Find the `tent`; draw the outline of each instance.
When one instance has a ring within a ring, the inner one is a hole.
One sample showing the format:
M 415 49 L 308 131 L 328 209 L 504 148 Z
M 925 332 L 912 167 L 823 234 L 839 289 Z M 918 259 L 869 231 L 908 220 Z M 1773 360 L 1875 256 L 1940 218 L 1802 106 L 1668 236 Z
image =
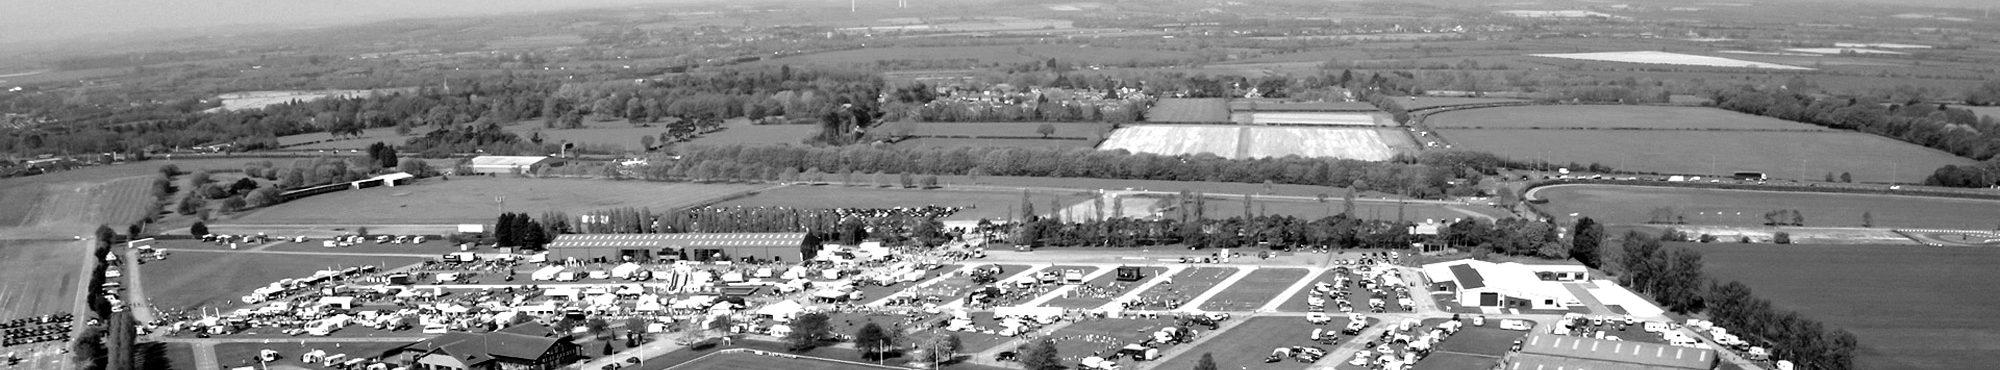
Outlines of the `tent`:
M 612 277 L 619 278 L 629 278 L 634 273 L 640 270 L 639 264 L 627 262 L 614 267 L 610 273 Z
M 787 322 L 794 318 L 804 309 L 804 305 L 792 300 L 784 300 L 761 307 L 756 312 L 757 315 L 769 316 L 781 322 Z
M 1040 307 L 1018 306 L 1006 306 L 1004 307 L 995 307 L 993 312 L 995 317 L 1008 317 L 1029 318 L 1044 321 L 1061 316 L 1063 312 L 1063 308 L 1059 307 Z
M 548 266 L 536 271 L 531 274 L 531 280 L 544 281 L 553 280 L 565 269 L 560 266 Z

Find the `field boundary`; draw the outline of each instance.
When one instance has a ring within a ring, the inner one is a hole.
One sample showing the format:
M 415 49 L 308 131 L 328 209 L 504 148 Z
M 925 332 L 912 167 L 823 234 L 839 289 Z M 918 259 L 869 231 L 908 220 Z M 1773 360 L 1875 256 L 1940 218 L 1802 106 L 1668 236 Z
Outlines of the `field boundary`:
M 1538 197 L 1538 190 L 1550 187 L 1572 185 L 1604 185 L 1634 187 L 1679 188 L 1718 190 L 1751 191 L 1773 192 L 1865 195 L 1988 200 L 2000 200 L 2000 193 L 1969 193 L 1944 191 L 1940 189 L 1890 190 L 1877 190 L 1871 188 L 1824 186 L 1770 185 L 1757 185 L 1721 183 L 1647 181 L 1643 182 L 1631 181 L 1587 179 L 1558 179 L 1531 182 L 1521 190 L 1522 198 L 1536 216 L 1544 218 L 1554 217 L 1533 201 L 1545 199 Z

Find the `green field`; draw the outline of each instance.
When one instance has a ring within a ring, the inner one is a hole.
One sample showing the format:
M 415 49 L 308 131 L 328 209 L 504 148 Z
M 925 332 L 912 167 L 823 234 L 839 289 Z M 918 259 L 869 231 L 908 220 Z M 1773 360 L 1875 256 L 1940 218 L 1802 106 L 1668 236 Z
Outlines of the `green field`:
M 307 343 L 278 340 L 267 343 L 223 343 L 215 345 L 216 359 L 222 365 L 229 367 L 261 365 L 256 358 L 260 350 L 267 349 L 279 352 L 280 359 L 267 365 L 275 367 L 294 366 L 310 369 L 332 369 L 318 364 L 308 364 L 298 361 L 302 355 L 315 349 L 324 351 L 329 356 L 337 354 L 346 354 L 350 359 L 359 358 L 380 358 L 384 351 L 409 344 L 401 341 L 389 342 L 315 342 Z M 184 367 L 176 367 L 176 369 L 191 369 L 195 367 L 191 363 Z
M 861 365 L 804 357 L 780 357 L 738 352 L 712 354 L 668 368 L 671 369 L 740 370 L 784 369 L 793 370 L 871 370 L 880 368 L 872 366 Z
M 1137 61 L 1150 62 L 1194 58 L 1194 54 L 1185 52 L 1140 49 L 1093 47 L 1086 45 L 1025 44 L 1017 45 L 919 47 L 882 47 L 809 54 L 768 60 L 749 64 L 754 65 L 873 65 L 880 61 L 939 61 L 972 60 L 978 64 L 1034 62 L 1043 61 L 1053 58 L 1071 63 L 1094 64 L 1123 63 Z
M 1755 245 L 1678 243 L 1674 244 L 1703 252 L 1707 275 L 1718 279 L 1742 281 L 1750 287 L 1756 296 L 1769 299 L 1776 307 L 1797 311 L 1826 325 L 1851 331 L 1858 336 L 1860 347 L 1856 352 L 1855 369 L 1980 369 L 2000 361 L 2000 322 L 1991 319 L 1993 306 L 2000 303 L 2000 287 L 1966 282 L 1989 281 L 1995 277 L 1992 267 L 2000 263 L 2000 248 L 1936 248 L 1890 245 Z M 1772 273 L 1772 266 L 1783 266 L 1783 273 Z
M 764 187 L 756 184 L 710 184 L 560 179 L 538 179 L 475 177 L 459 176 L 446 181 L 426 180 L 413 185 L 343 191 L 304 198 L 238 216 L 232 223 L 247 224 L 442 224 L 490 222 L 501 212 L 527 212 L 535 216 L 544 211 L 565 211 L 573 215 L 596 209 L 631 207 L 648 207 L 657 212 L 692 205 Z
M 1876 227 L 1959 229 L 1989 230 L 2000 224 L 2000 201 L 1945 198 L 1852 194 L 1811 193 L 1602 185 L 1564 185 L 1537 189 L 1537 196 L 1550 201 L 1540 206 L 1550 214 L 1565 215 L 1575 212 L 1608 224 L 1639 224 L 1649 221 L 1653 210 L 1669 206 L 1686 217 L 1686 224 L 1755 226 L 1764 224 L 1763 213 L 1778 209 L 1799 210 L 1807 227 L 1861 227 L 1863 212 L 1871 213 Z
M 1219 369 L 1304 369 L 1315 365 L 1289 360 L 1265 364 L 1264 359 L 1274 348 L 1282 346 L 1321 346 L 1331 351 L 1334 346 L 1325 346 L 1309 340 L 1309 334 L 1315 328 L 1338 330 L 1349 323 L 1345 316 L 1337 316 L 1325 325 L 1310 325 L 1302 317 L 1256 317 L 1236 319 L 1243 321 L 1228 329 L 1207 339 L 1202 346 L 1194 350 L 1187 351 L 1159 363 L 1156 369 L 1191 369 L 1204 353 L 1212 355 Z M 1329 364 L 1347 359 L 1328 357 L 1320 360 L 1319 364 Z M 1341 337 L 1341 341 L 1350 341 L 1354 337 Z
M 1598 163 L 1620 170 L 1677 174 L 1724 175 L 1737 171 L 1758 171 L 1768 173 L 1772 178 L 1819 180 L 1827 173 L 1851 173 L 1856 182 L 1919 182 L 1942 165 L 1970 165 L 1972 160 L 1884 137 L 1854 132 L 1776 132 L 1601 130 L 1443 129 L 1439 131 L 1456 149 L 1489 152 L 1517 160 L 1583 164 Z
M 1478 98 L 1456 97 L 1434 97 L 1425 96 L 1421 97 L 1395 97 L 1397 103 L 1407 110 L 1414 110 L 1439 107 L 1501 103 L 1518 103 L 1527 102 L 1527 100 L 1500 98 Z
M 1136 306 L 1135 309 L 1151 310 L 1172 310 L 1209 290 L 1237 272 L 1237 268 L 1219 267 L 1195 267 L 1183 270 L 1169 277 L 1171 279 L 1155 285 L 1137 296 L 1137 301 L 1143 306 Z
M 1087 282 L 1084 287 L 1078 287 L 1071 296 L 1050 300 L 1042 305 L 1047 306 L 1082 309 L 1094 309 L 1111 302 L 1112 298 L 1116 298 L 1146 282 L 1156 278 L 1161 274 L 1166 271 L 1166 267 L 1152 266 L 1140 267 L 1142 279 L 1137 281 L 1127 282 L 1116 280 L 1118 274 L 1114 271 Z
M 518 135 L 526 141 L 533 132 L 539 132 L 545 143 L 558 143 L 569 142 L 602 147 L 619 151 L 636 151 L 641 148 L 640 136 L 656 136 L 669 131 L 659 123 L 652 124 L 648 127 L 640 127 L 623 120 L 586 122 L 582 129 L 545 129 L 541 121 L 531 120 L 503 126 L 504 130 Z M 743 118 L 725 120 L 722 130 L 692 140 L 687 144 L 780 144 L 801 145 L 804 139 L 817 131 L 817 127 L 812 125 L 756 125 Z M 411 135 L 398 135 L 393 127 L 367 129 L 356 138 L 334 140 L 332 135 L 325 133 L 311 133 L 278 137 L 279 145 L 298 145 L 284 148 L 290 150 L 344 150 L 361 149 L 378 142 L 399 146 L 430 131 L 426 129 L 413 130 Z
M 818 132 L 819 128 L 814 125 L 755 125 L 744 119 L 732 119 L 725 121 L 724 130 L 704 135 L 691 141 L 686 144 L 701 145 L 725 145 L 734 144 L 757 145 L 802 145 L 806 138 Z M 634 137 L 625 139 L 632 142 L 632 147 L 637 147 L 637 139 Z M 654 136 L 665 129 L 654 128 Z
M 1190 99 L 1161 99 L 1145 113 L 1145 122 L 1187 122 L 1216 123 L 1229 121 L 1230 115 L 1230 110 L 1224 99 L 1216 98 L 1194 98 Z
M 954 149 L 959 148 L 990 148 L 995 147 L 1028 148 L 1057 147 L 1062 148 L 1089 148 L 1097 146 L 1098 140 L 1040 139 L 971 139 L 949 138 L 914 138 L 896 142 L 895 147 L 907 149 L 936 148 Z
M 1489 129 L 1512 128 L 1548 129 L 1629 129 L 1770 130 L 1829 131 L 1829 129 L 1802 123 L 1739 113 L 1713 108 L 1686 107 L 1602 105 L 1561 105 L 1557 106 L 1518 106 L 1471 109 L 1447 112 L 1430 116 L 1426 120 L 1427 125 L 1434 128 L 1485 128 Z
M 0 321 L 39 315 L 69 312 L 75 308 L 78 282 L 82 280 L 82 266 L 88 258 L 87 242 L 0 240 Z
M 1256 311 L 1274 299 L 1285 290 L 1306 276 L 1309 270 L 1297 268 L 1261 268 L 1252 272 L 1244 278 L 1229 286 L 1223 291 L 1202 304 L 1199 308 L 1206 311 Z
M 994 190 L 990 191 L 915 190 L 830 185 L 826 186 L 791 186 L 759 192 L 751 196 L 720 202 L 714 206 L 821 208 L 880 208 L 936 206 L 964 207 L 946 220 L 976 220 L 981 219 L 1002 220 L 1017 216 L 1022 198 L 1020 191 Z M 1038 210 L 1047 211 L 1051 200 L 1064 204 L 1069 204 L 1085 197 L 1079 195 L 1036 192 L 1029 197 Z
M 317 270 L 372 265 L 387 270 L 421 262 L 424 258 L 398 257 L 307 255 L 260 253 L 188 251 L 173 252 L 164 260 L 148 262 L 138 268 L 142 270 L 144 292 L 153 307 L 163 312 L 200 307 L 231 309 L 244 305 L 239 298 L 255 289 L 283 279 L 308 277 Z
M 1061 138 L 1084 138 L 1095 141 L 1110 132 L 1110 124 L 1101 123 L 1051 122 L 922 122 L 915 125 L 912 135 L 917 136 L 962 137 L 1009 137 L 1036 138 L 1044 136 L 1036 131 L 1044 124 L 1054 126 L 1055 132 L 1048 137 Z

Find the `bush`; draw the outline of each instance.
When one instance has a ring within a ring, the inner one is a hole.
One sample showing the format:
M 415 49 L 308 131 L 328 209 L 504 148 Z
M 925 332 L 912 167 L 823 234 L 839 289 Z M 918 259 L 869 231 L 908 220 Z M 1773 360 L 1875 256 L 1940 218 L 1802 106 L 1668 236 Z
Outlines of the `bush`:
M 1773 242 L 1776 244 L 1791 244 L 1791 238 L 1788 232 L 1778 232 L 1773 235 Z

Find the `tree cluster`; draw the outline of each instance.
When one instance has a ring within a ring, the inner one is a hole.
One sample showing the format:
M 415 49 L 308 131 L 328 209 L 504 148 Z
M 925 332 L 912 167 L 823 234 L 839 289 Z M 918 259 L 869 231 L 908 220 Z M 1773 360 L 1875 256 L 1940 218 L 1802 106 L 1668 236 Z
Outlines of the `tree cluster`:
M 540 249 L 553 239 L 553 235 L 547 234 L 547 229 L 539 222 L 534 220 L 524 213 L 502 213 L 496 222 L 493 233 L 499 246 L 504 247 L 518 247 L 530 249 Z
M 1624 235 L 1621 244 L 1623 255 L 1619 263 L 1626 273 L 1620 277 L 1623 284 L 1636 292 L 1649 295 L 1668 310 L 1679 313 L 1690 313 L 1700 311 L 1704 306 L 1703 285 L 1704 277 L 1702 257 L 1698 252 L 1680 247 L 1664 248 L 1660 239 L 1635 231 L 1631 231 Z
M 1853 352 L 1858 348 L 1857 336 L 1845 330 L 1830 327 L 1818 321 L 1807 318 L 1797 312 L 1776 308 L 1769 300 L 1756 297 L 1748 286 L 1736 281 L 1723 282 L 1710 280 L 1705 300 L 1709 317 L 1717 325 L 1729 328 L 1731 332 L 1746 338 L 1760 338 L 1769 342 L 1775 358 L 1789 359 L 1802 368 L 1815 369 L 1852 369 Z
M 1766 89 L 1745 86 L 1716 90 L 1709 95 L 1718 107 L 1740 112 L 1802 122 L 1837 129 L 1853 130 L 1884 136 L 1982 161 L 1993 158 L 2000 153 L 2000 123 L 1989 117 L 1982 117 L 1969 110 L 1919 101 L 1884 102 L 1871 97 L 1822 97 L 1781 89 Z M 2000 179 L 1969 180 L 1985 173 L 1973 173 L 1968 176 L 1957 174 L 1966 171 L 1962 167 L 1954 171 L 1940 170 L 1929 183 L 1945 186 L 1960 186 L 1977 184 L 1982 187 L 1989 186 Z
M 1797 210 L 1773 210 L 1765 213 L 1763 216 L 1766 221 L 1763 225 L 1778 226 L 1804 226 L 1802 213 Z

